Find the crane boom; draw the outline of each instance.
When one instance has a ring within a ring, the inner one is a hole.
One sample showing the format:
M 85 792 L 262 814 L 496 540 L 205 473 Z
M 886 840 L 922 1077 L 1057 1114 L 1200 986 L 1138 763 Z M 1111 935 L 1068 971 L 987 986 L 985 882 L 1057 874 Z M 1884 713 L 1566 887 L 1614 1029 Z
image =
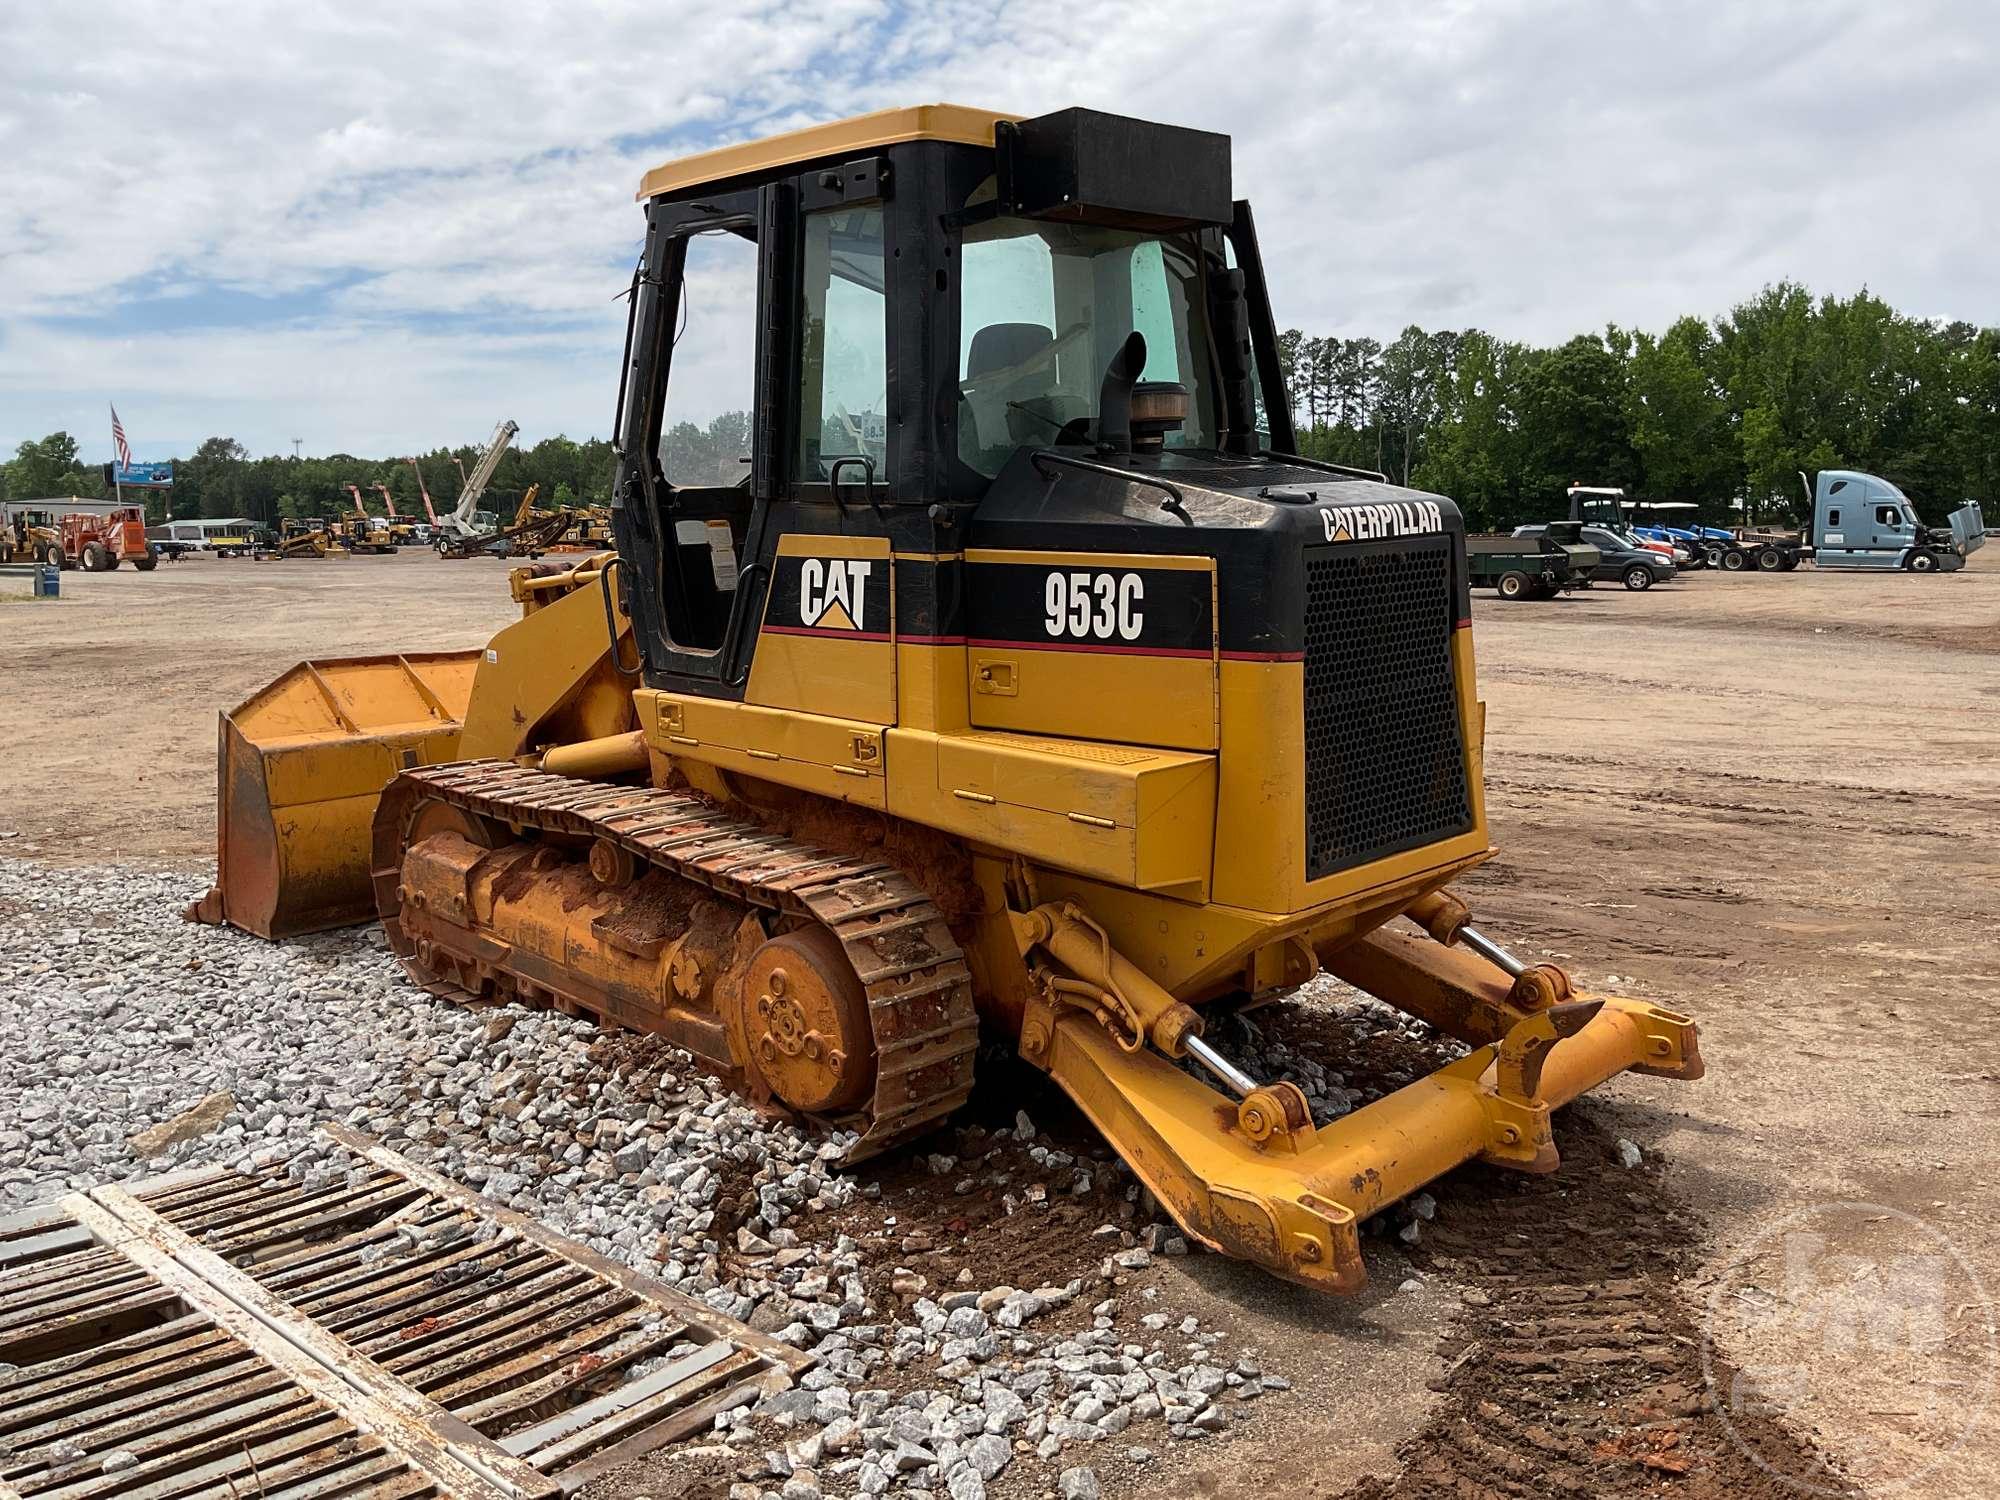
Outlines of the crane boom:
M 386 516 L 392 520 L 399 519 L 390 490 L 384 483 L 377 481 L 370 486 L 378 491 L 384 499 Z
M 446 524 L 459 534 L 469 534 L 476 530 L 473 520 L 479 501 L 491 479 L 506 449 L 518 432 L 518 425 L 510 419 L 504 419 L 497 425 L 488 447 L 471 472 L 454 512 Z
M 439 523 L 417 459 L 413 456 L 406 459 L 416 474 L 421 498 L 429 523 L 435 528 Z

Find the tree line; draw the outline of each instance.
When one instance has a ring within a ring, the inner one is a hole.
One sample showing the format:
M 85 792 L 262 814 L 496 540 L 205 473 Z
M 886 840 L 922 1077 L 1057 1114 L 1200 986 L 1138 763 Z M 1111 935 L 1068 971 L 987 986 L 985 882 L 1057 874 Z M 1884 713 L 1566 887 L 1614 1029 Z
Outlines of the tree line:
M 203 441 L 191 456 L 176 458 L 172 490 L 126 491 L 131 503 L 145 503 L 149 520 L 243 517 L 274 529 L 280 520 L 352 514 L 354 502 L 347 485 L 358 487 L 369 514 L 384 515 L 391 500 L 398 514 L 422 519 L 425 490 L 439 516 L 455 506 L 483 449 L 482 444 L 433 449 L 414 456 L 422 479 L 407 457 L 371 458 L 348 454 L 254 457 L 235 439 L 219 436 Z M 481 504 L 484 509 L 510 513 L 531 486 L 538 486 L 537 508 L 608 506 L 615 467 L 611 443 L 554 436 L 525 448 L 511 446 L 498 465 Z M 77 440 L 65 431 L 20 444 L 12 461 L 0 462 L 0 499 L 107 498 L 102 467 L 82 464 Z M 664 434 L 662 458 L 667 472 L 681 482 L 732 483 L 742 476 L 741 455 L 747 452 L 747 413 L 731 411 L 705 425 L 677 422 Z
M 422 480 L 407 457 L 371 458 L 348 454 L 253 457 L 240 442 L 220 435 L 204 441 L 191 456 L 176 458 L 172 490 L 126 491 L 128 501 L 146 504 L 148 520 L 243 517 L 272 528 L 282 519 L 351 514 L 355 505 L 347 485 L 358 487 L 369 514 L 385 515 L 388 504 L 377 485 L 386 487 L 398 513 L 422 520 L 424 491 L 440 516 L 457 504 L 465 480 L 484 450 L 482 444 L 434 449 L 414 455 Z M 530 486 L 538 486 L 537 507 L 608 505 L 614 464 L 609 441 L 554 436 L 526 448 L 512 448 L 503 456 L 481 502 L 482 508 L 512 511 Z M 0 498 L 107 497 L 102 468 L 82 465 L 73 436 L 62 432 L 21 444 L 13 460 L 0 465 Z
M 1903 315 L 1871 293 L 1817 298 L 1790 282 L 1773 285 L 1714 321 L 1684 316 L 1659 335 L 1612 326 L 1547 348 L 1501 339 L 1479 330 L 1429 332 L 1412 325 L 1392 342 L 1281 334 L 1280 353 L 1302 454 L 1370 469 L 1457 500 L 1474 529 L 1497 529 L 1554 515 L 1570 482 L 1618 486 L 1642 500 L 1697 502 L 1706 521 L 1782 519 L 1804 512 L 1798 472 L 1843 466 L 1877 473 L 1899 484 L 1932 522 L 1966 498 L 1990 499 L 2000 487 L 2000 330 Z
M 1772 286 L 1713 321 L 1684 316 L 1659 335 L 1611 326 L 1547 348 L 1501 339 L 1477 329 L 1429 332 L 1413 325 L 1391 342 L 1281 334 L 1279 350 L 1302 454 L 1370 469 L 1457 500 L 1474 529 L 1497 529 L 1554 515 L 1570 482 L 1621 486 L 1639 499 L 1696 502 L 1707 521 L 1786 519 L 1804 509 L 1797 471 L 1852 466 L 1896 481 L 1933 523 L 1965 498 L 1990 500 L 2000 488 L 2000 329 L 1902 315 L 1871 293 L 1819 298 L 1790 282 Z M 422 516 L 417 475 L 404 457 L 254 457 L 235 439 L 214 436 L 177 462 L 173 490 L 145 492 L 151 519 L 243 516 L 262 523 L 351 512 L 347 483 L 358 485 L 371 514 L 383 514 L 382 484 L 401 513 Z M 608 505 L 615 463 L 609 441 L 555 436 L 503 456 L 484 506 L 508 511 L 533 484 L 544 507 Z M 0 469 L 0 497 L 103 496 L 102 471 L 82 465 L 74 437 L 60 432 L 22 445 Z M 748 417 L 731 411 L 703 426 L 678 422 L 663 437 L 666 472 L 681 482 L 733 483 L 740 475 Z M 470 444 L 416 455 L 435 507 L 449 509 L 482 448 Z

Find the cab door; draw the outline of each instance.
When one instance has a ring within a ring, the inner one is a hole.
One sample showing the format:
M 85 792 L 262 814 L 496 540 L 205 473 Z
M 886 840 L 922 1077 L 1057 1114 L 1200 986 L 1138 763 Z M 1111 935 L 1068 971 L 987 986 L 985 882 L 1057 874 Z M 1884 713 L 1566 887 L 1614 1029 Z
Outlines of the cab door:
M 1916 543 L 1916 531 L 1903 500 L 1880 486 L 1870 485 L 1868 491 L 1868 506 L 1872 549 L 1892 556 L 1898 565 Z
M 784 381 L 780 498 L 770 529 L 777 541 L 768 554 L 770 581 L 746 701 L 812 715 L 888 726 L 897 722 L 897 657 L 890 507 L 890 255 L 883 166 L 873 158 L 798 180 L 798 246 L 790 375 Z
M 1861 490 L 1856 498 L 1858 509 L 1854 517 L 1866 539 L 1864 547 L 1870 568 L 1899 568 L 1916 542 L 1916 528 L 1905 523 L 1901 497 L 1877 484 L 1849 487 Z M 1852 547 L 1852 529 L 1848 534 Z
M 773 356 L 771 321 L 761 315 L 770 281 L 781 274 L 787 247 L 787 204 L 776 186 L 653 207 L 645 259 L 634 284 L 633 336 L 621 420 L 621 465 L 613 512 L 620 587 L 632 608 L 645 677 L 658 687 L 741 698 L 768 571 L 754 563 L 764 544 L 772 482 L 770 415 L 761 396 Z

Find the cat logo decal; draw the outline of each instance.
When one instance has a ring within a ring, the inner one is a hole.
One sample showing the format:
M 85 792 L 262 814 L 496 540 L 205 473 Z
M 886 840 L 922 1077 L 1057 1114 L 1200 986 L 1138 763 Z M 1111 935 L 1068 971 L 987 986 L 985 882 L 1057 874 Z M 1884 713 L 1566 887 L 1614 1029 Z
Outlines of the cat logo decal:
M 804 559 L 801 567 L 799 596 L 800 624 L 813 629 L 832 629 L 857 632 L 863 629 L 861 622 L 866 619 L 866 592 L 873 565 L 871 560 L 811 557 Z

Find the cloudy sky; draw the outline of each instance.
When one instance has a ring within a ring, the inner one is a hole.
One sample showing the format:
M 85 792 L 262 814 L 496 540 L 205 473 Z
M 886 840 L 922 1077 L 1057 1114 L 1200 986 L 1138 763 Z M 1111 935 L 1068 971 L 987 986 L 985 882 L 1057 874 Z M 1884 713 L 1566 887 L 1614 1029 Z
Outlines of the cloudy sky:
M 1029 113 L 1082 104 L 1232 133 L 1238 189 L 1256 202 L 1281 325 L 1388 337 L 1410 322 L 1549 340 L 1608 322 L 1657 327 L 1684 311 L 1712 314 L 1781 276 L 1843 294 L 1865 284 L 1910 312 L 2000 324 L 2000 6 L 1989 0 L 1650 2 L 1501 0 L 1448 4 L 1146 0 L 762 0 L 609 0 L 465 6 L 419 0 L 210 4 L 18 0 L 0 10 L 0 448 L 60 427 L 76 432 L 90 461 L 110 456 L 105 402 L 115 400 L 140 459 L 172 456 L 219 432 L 262 452 L 395 452 L 483 440 L 502 415 L 520 421 L 523 441 L 604 433 L 614 393 L 624 290 L 641 223 L 631 195 L 644 168 L 686 151 L 890 105 L 943 99 Z

